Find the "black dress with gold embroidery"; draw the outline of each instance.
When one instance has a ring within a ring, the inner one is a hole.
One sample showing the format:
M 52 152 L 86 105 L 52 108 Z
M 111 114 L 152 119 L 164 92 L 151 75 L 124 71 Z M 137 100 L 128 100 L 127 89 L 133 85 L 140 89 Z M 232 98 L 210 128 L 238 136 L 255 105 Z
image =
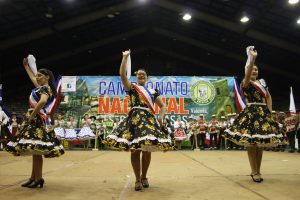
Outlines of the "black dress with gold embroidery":
M 154 151 L 159 150 L 166 151 L 172 149 L 171 138 L 162 131 L 153 113 L 149 109 L 144 99 L 143 99 L 132 85 L 131 88 L 128 92 L 130 99 L 130 104 L 132 108 L 128 114 L 128 116 L 121 121 L 118 127 L 117 127 L 109 134 L 107 136 L 103 143 L 107 145 L 121 150 L 130 151 L 140 150 L 147 151 Z M 151 94 L 154 100 L 159 96 L 159 90 L 151 90 Z
M 258 88 L 254 86 L 253 82 L 251 82 L 248 87 L 242 87 L 244 97 L 248 105 L 242 110 L 229 128 L 225 130 L 225 134 L 224 137 L 239 145 L 247 146 L 256 144 L 258 146 L 276 146 L 286 142 L 284 138 L 284 134 L 279 127 L 279 123 L 275 121 L 271 114 L 271 113 L 266 104 L 266 100 L 262 92 L 260 92 Z M 254 82 L 258 84 L 266 89 L 260 82 Z
M 59 140 L 57 139 L 53 130 L 46 131 L 45 119 L 42 117 L 46 115 L 38 114 L 36 115 L 36 119 L 30 123 L 28 120 L 32 111 L 32 109 L 26 113 L 26 118 L 22 124 L 19 134 L 14 137 L 6 146 L 5 150 L 11 153 L 16 156 L 25 155 L 44 155 L 46 158 L 57 157 L 64 154 L 63 146 L 61 145 Z M 48 101 L 42 109 L 44 109 L 53 99 L 51 88 L 48 86 L 43 86 L 34 89 L 30 95 L 35 97 L 35 102 L 30 102 L 34 107 L 39 100 L 42 94 L 46 94 L 48 97 Z

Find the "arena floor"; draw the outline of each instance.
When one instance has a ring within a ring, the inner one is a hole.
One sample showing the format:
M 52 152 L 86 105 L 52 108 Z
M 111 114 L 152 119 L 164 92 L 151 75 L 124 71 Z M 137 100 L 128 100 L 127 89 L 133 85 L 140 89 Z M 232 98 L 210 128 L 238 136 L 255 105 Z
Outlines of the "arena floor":
M 185 199 L 209 200 L 214 199 L 278 199 L 282 200 L 299 199 L 300 193 L 300 153 L 264 152 L 262 168 L 262 173 L 265 180 L 261 183 L 253 183 L 249 175 L 250 171 L 246 151 L 174 151 L 166 153 L 159 152 L 153 153 L 149 173 L 149 188 L 139 192 L 134 191 L 134 177 L 130 163 L 130 154 L 126 152 L 104 151 L 66 151 L 65 155 L 59 158 L 49 159 L 44 159 L 44 174 L 45 184 L 43 189 L 34 189 L 24 188 L 19 185 L 28 179 L 31 171 L 31 157 L 14 157 L 5 152 L 0 152 L 0 199 L 19 199 L 26 200 L 30 199 L 57 200 L 63 199 L 86 200 L 98 199 L 107 200 L 127 199 L 136 200 Z

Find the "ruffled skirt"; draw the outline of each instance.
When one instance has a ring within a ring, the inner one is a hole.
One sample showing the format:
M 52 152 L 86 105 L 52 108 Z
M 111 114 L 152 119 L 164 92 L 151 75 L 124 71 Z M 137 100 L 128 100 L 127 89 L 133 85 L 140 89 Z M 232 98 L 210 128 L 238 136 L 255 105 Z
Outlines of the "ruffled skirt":
M 255 105 L 251 105 L 246 107 L 238 116 L 233 123 L 229 128 L 225 130 L 224 137 L 235 143 L 239 145 L 246 146 L 255 145 L 263 147 L 269 147 L 276 146 L 287 143 L 284 136 L 285 134 L 285 129 L 279 127 L 279 123 L 274 120 L 267 106 L 265 105 Z
M 81 140 L 95 139 L 95 135 L 89 127 L 83 127 L 78 134 L 78 139 Z
M 127 117 L 121 122 L 118 127 L 113 130 L 106 138 L 103 142 L 104 144 L 109 146 L 120 150 L 131 151 L 139 150 L 146 151 L 150 152 L 159 150 L 164 151 L 173 150 L 172 143 L 170 136 L 163 132 L 155 118 L 153 114 L 146 110 L 138 109 L 134 109 L 129 112 Z
M 184 130 L 179 128 L 175 130 L 174 135 L 175 140 L 182 141 L 180 140 L 184 140 L 188 137 L 187 136 Z
M 65 129 L 65 140 L 70 141 L 78 140 L 77 139 L 77 135 L 75 129 Z
M 63 147 L 53 131 L 46 132 L 45 125 L 42 120 L 38 115 L 36 121 L 29 124 L 27 120 L 24 124 L 23 124 L 19 133 L 19 134 L 12 138 L 7 144 L 5 150 L 12 154 L 16 156 L 25 155 L 43 155 L 47 158 L 57 157 L 64 154 Z
M 56 135 L 58 139 L 62 140 L 65 139 L 65 132 L 64 128 L 60 127 L 56 127 L 58 128 L 54 128 L 55 135 Z

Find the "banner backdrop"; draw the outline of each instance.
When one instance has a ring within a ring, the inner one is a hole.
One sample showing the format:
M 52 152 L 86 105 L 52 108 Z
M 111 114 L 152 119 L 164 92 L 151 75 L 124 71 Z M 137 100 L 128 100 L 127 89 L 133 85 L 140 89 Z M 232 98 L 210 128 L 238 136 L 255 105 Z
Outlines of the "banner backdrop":
M 210 120 L 211 115 L 215 114 L 218 118 L 229 113 L 236 112 L 234 97 L 234 77 L 219 77 L 209 76 L 205 77 L 187 76 L 150 76 L 146 86 L 149 88 L 160 90 L 162 99 L 165 103 L 167 108 L 166 118 L 169 118 L 173 123 L 178 115 L 182 116 L 183 121 L 187 121 L 189 116 L 198 119 L 200 114 L 204 114 L 207 120 Z M 59 110 L 64 116 L 66 120 L 68 116 L 72 115 L 78 122 L 82 118 L 84 114 L 89 114 L 90 116 L 103 117 L 106 124 L 109 128 L 113 125 L 114 117 L 117 116 L 124 117 L 129 112 L 130 106 L 129 100 L 119 76 L 62 76 L 62 98 Z M 131 77 L 131 82 L 136 82 L 135 77 Z M 154 109 L 158 114 L 158 105 Z

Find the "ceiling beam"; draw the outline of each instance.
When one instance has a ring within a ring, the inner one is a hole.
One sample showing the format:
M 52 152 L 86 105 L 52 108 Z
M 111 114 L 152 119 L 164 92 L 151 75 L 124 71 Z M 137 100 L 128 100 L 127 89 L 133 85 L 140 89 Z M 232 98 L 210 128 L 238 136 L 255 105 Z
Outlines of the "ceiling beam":
M 64 51 L 64 53 L 60 53 L 49 56 L 46 58 L 41 60 L 41 61 L 38 63 L 43 65 L 54 61 L 61 60 L 67 57 L 73 56 L 85 51 L 87 51 L 91 49 L 95 49 L 95 48 L 119 41 L 120 41 L 124 38 L 128 38 L 145 33 L 147 29 L 146 27 L 142 27 L 136 29 L 109 37 L 100 39 L 84 45 L 82 45 L 78 48 L 74 48 L 67 51 Z
M 126 38 L 132 37 L 138 35 L 145 33 L 148 29 L 146 27 L 142 27 L 123 33 L 114 35 L 114 36 L 109 37 L 100 39 L 84 45 L 82 45 L 78 48 L 66 50 L 66 51 L 52 55 L 40 60 L 37 57 L 37 62 L 38 66 L 47 65 L 52 62 L 65 59 L 65 58 L 77 55 L 82 52 L 112 43 L 117 41 L 121 41 L 121 39 Z M 17 68 L 19 69 L 14 69 L 5 73 L 5 76 L 8 76 L 15 75 L 23 71 L 23 68 Z
M 239 61 L 244 62 L 245 60 L 246 59 L 237 54 L 229 52 L 221 48 L 217 47 L 205 42 L 186 36 L 184 36 L 180 34 L 178 34 L 169 30 L 163 29 L 165 28 L 154 27 L 153 30 L 156 33 L 163 36 L 171 38 L 171 39 L 176 38 L 177 40 L 196 47 L 212 52 L 216 54 L 222 55 L 229 58 Z
M 196 59 L 189 56 L 184 56 L 186 55 L 176 53 L 169 50 L 166 50 L 159 47 L 149 46 L 151 47 L 143 48 L 139 48 L 136 50 L 134 50 L 134 54 L 142 53 L 143 52 L 150 49 L 154 51 L 168 56 L 179 60 L 185 61 L 185 62 L 193 64 L 198 65 L 209 70 L 217 72 L 221 72 L 225 74 L 228 73 L 228 70 L 224 70 L 212 65 L 202 61 L 200 59 Z M 100 61 L 89 63 L 83 68 L 81 66 L 83 65 L 78 65 L 81 67 L 76 67 L 76 66 L 71 70 L 73 71 L 67 71 L 66 74 L 70 72 L 79 72 L 85 70 L 91 69 L 102 65 L 108 63 L 110 63 L 118 59 L 120 59 L 120 63 L 121 61 L 121 55 L 117 54 L 119 55 L 113 55 Z
M 157 47 L 152 47 L 148 48 L 142 47 L 144 48 L 139 48 L 135 50 L 134 51 L 135 56 L 137 54 L 142 53 L 150 49 L 154 51 L 165 55 L 174 58 L 184 61 L 188 63 L 199 65 L 202 67 L 215 71 L 226 73 L 226 71 L 215 67 L 198 59 L 194 59 L 184 55 L 176 53 Z M 102 75 L 101 72 L 101 68 L 100 66 L 111 63 L 117 60 L 120 60 L 120 64 L 122 57 L 121 52 L 117 55 L 112 55 L 110 56 L 95 62 L 89 63 L 82 67 L 82 63 L 77 66 L 73 66 L 75 67 L 71 69 L 73 70 L 64 71 L 61 75 L 65 76 L 72 75 L 73 77 L 74 73 L 82 73 L 82 71 L 87 71 L 93 69 L 95 69 L 95 74 L 94 72 L 93 76 Z M 27 88 L 29 88 L 32 84 L 30 83 L 24 85 L 24 84 L 19 87 L 18 86 L 18 91 L 22 91 Z M 8 97 L 9 96 L 13 94 L 15 94 L 16 90 L 9 90 L 6 92 Z M 100 69 L 97 72 L 96 69 Z M 120 74 L 116 74 L 117 77 Z M 118 71 L 118 68 L 115 70 Z M 120 66 L 115 66 L 118 67 Z
M 120 60 L 120 65 L 121 63 L 122 57 L 122 53 L 120 49 L 120 53 L 119 53 L 116 55 L 112 55 L 103 59 L 102 59 L 99 61 L 94 62 L 90 63 L 87 63 L 84 67 L 83 69 L 82 64 L 79 65 L 74 67 L 72 70 L 68 71 L 64 72 L 66 73 L 61 75 L 65 75 L 70 73 L 70 72 L 74 73 L 75 72 L 81 72 L 87 70 L 93 69 L 105 64 L 111 63 L 117 60 Z M 145 51 L 149 48 L 142 47 L 144 48 L 139 48 L 135 50 L 134 49 L 134 54 L 137 54 Z M 116 69 L 117 72 L 119 72 L 119 64 Z M 92 74 L 94 75 L 100 75 L 102 74 L 98 73 Z M 100 73 L 101 70 L 101 67 L 99 70 Z M 115 74 L 118 76 L 119 74 L 120 73 Z
M 121 64 L 122 55 L 120 50 L 120 53 L 117 55 L 112 55 L 101 60 L 96 62 L 88 63 L 87 63 L 83 68 L 81 63 L 70 70 L 66 71 L 61 71 L 63 72 L 59 75 L 66 76 L 70 75 L 74 76 L 74 72 L 76 73 L 89 70 L 98 68 L 100 70 L 96 71 L 96 69 L 94 74 L 88 74 L 92 76 L 103 75 L 99 72 L 101 72 L 101 68 L 98 66 L 111 63 L 119 59 Z M 27 88 L 30 88 L 30 86 L 34 87 L 31 82 L 28 84 L 21 84 L 17 89 L 17 93 L 16 90 L 7 90 L 6 93 L 7 96 L 14 95 L 19 92 L 22 91 Z M 135 54 L 143 52 L 149 48 L 140 48 L 134 51 Z M 115 66 L 117 67 L 116 71 L 118 72 L 118 67 L 120 66 Z M 117 72 L 116 76 L 120 75 Z M 25 73 L 24 69 L 23 72 L 24 73 Z
M 132 9 L 133 9 L 141 5 L 142 4 L 139 4 L 134 1 L 127 1 L 122 3 L 111 6 L 104 8 L 91 12 L 80 15 L 55 24 L 54 23 L 52 27 L 46 27 L 35 30 L 32 31 L 13 38 L 12 39 L 8 39 L 4 41 L 1 41 L 0 46 L 0 50 L 4 50 L 11 47 L 15 46 L 41 38 L 50 35 L 54 33 L 53 29 L 58 31 L 62 31 L 93 21 L 100 19 L 107 16 L 112 7 L 115 11 L 121 12 L 126 11 Z
M 199 67 L 202 67 L 208 69 L 208 70 L 220 73 L 228 74 L 228 70 L 224 70 L 221 68 L 214 66 L 211 65 L 206 62 L 204 62 L 199 59 L 192 58 L 189 56 L 184 55 L 182 54 L 176 53 L 172 51 L 163 49 L 158 47 L 153 47 L 149 48 L 161 54 L 163 54 L 176 59 L 181 60 L 187 63 L 196 64 L 194 65 L 199 65 Z
M 193 14 L 195 19 L 220 27 L 221 27 L 227 30 L 241 34 L 245 33 L 244 34 L 249 37 L 265 43 L 272 46 L 278 47 L 280 48 L 300 55 L 300 47 L 296 45 L 289 42 L 287 42 L 276 37 L 251 29 L 246 32 L 247 26 L 246 26 L 229 21 L 204 12 L 199 10 L 194 10 Z M 154 0 L 154 4 L 160 7 L 179 13 L 183 12 L 184 8 L 184 6 L 173 1 L 161 0 Z
M 246 56 L 242 56 L 242 55 L 230 52 L 227 51 L 220 48 L 204 42 L 188 37 L 181 35 L 165 29 L 161 28 L 153 28 L 153 31 L 156 33 L 172 39 L 175 38 L 179 41 L 183 42 L 192 46 L 199 47 L 197 48 L 205 49 L 213 53 L 233 59 L 240 62 L 245 63 L 246 61 Z M 296 80 L 298 80 L 299 79 L 298 74 L 290 73 L 288 72 L 284 69 L 280 69 L 272 67 L 267 64 L 259 62 L 257 63 L 262 66 L 264 66 L 262 67 L 270 72 Z
M 260 11 L 259 12 L 256 17 L 255 15 L 255 20 L 249 20 L 251 21 L 246 24 L 246 26 L 245 31 L 243 32 L 247 33 L 250 29 L 251 30 L 254 25 L 262 20 L 269 11 L 276 5 L 277 1 L 275 0 L 267 0 L 266 4 L 268 5 L 263 8 L 264 9 L 259 9 L 256 4 L 255 10 L 256 9 Z

